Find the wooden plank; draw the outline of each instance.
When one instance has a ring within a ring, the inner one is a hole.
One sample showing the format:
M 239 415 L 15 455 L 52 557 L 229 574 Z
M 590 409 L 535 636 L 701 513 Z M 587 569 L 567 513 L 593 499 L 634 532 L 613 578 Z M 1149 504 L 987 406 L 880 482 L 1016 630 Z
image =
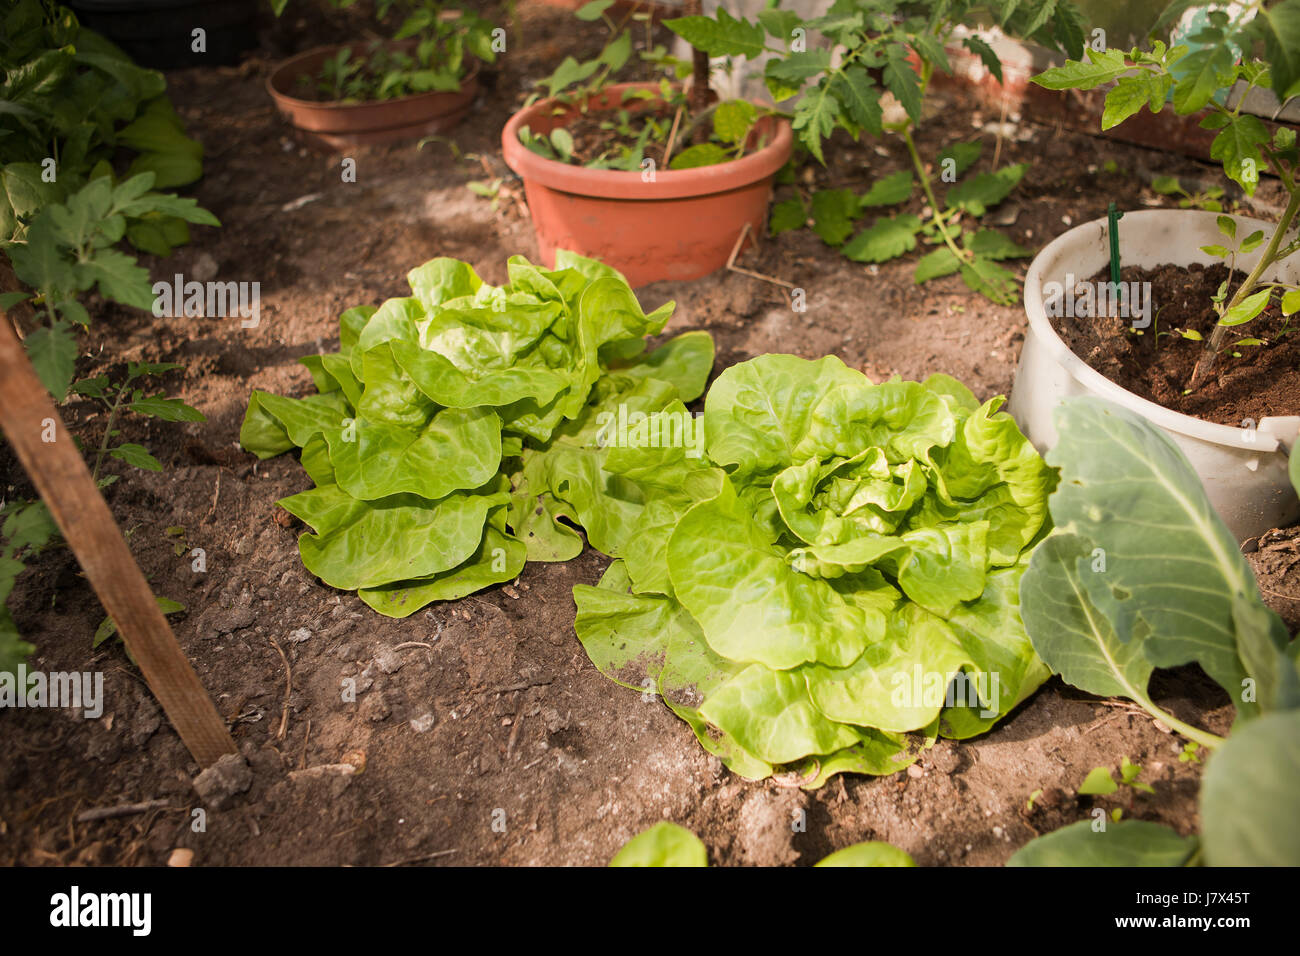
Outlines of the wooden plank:
M 27 357 L 7 315 L 0 311 L 0 425 L 106 610 L 116 622 L 120 634 L 154 694 L 194 758 L 204 767 L 236 749 L 226 726 L 174 636 L 130 550 L 51 399 Z M 53 428 L 54 441 L 45 441 Z

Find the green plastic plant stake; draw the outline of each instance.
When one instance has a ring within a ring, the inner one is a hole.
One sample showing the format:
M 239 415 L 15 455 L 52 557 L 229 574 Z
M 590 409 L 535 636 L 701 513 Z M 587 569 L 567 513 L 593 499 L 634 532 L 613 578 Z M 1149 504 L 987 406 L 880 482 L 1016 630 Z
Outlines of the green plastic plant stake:
M 1125 213 L 1118 211 L 1116 203 L 1112 201 L 1108 205 L 1107 215 L 1110 258 L 1110 277 L 1112 286 L 1117 286 L 1121 281 L 1118 227 L 1118 222 Z

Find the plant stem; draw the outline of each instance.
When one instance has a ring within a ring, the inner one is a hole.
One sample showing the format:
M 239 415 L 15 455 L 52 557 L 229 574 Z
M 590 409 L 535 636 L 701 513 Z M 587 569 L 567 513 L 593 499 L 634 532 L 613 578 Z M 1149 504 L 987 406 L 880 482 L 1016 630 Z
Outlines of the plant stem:
M 916 148 L 911 133 L 911 123 L 900 131 L 915 167 L 923 189 L 933 211 L 933 218 L 942 237 L 959 262 L 966 262 L 968 257 L 956 244 L 946 229 L 942 213 L 932 188 L 931 182 Z
M 123 399 L 127 392 L 126 388 L 124 387 L 118 390 L 116 400 L 110 408 L 110 413 L 92 471 L 92 480 L 97 482 L 100 469 L 108 450 L 108 446 Z
M 1213 750 L 1225 742 L 1223 738 L 1185 723 L 1172 716 L 1145 697 L 1139 697 L 1136 701 L 1160 721 L 1174 731 L 1203 746 Z
M 1253 292 L 1265 270 L 1277 261 L 1279 246 L 1300 209 L 1300 187 L 1291 186 L 1288 204 L 1263 254 L 1254 268 L 1238 288 L 1224 309 L 1224 315 Z M 1198 388 L 1211 373 L 1230 327 L 1217 323 L 1212 333 L 1206 350 L 1194 369 L 1189 389 Z

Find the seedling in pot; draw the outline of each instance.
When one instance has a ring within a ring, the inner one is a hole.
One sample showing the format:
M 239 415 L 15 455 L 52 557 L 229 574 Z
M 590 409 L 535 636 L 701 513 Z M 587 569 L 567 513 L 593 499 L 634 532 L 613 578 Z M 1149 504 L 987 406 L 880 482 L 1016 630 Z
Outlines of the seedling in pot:
M 471 57 L 490 64 L 496 60 L 492 23 L 472 12 L 433 0 L 377 0 L 374 17 L 381 22 L 391 11 L 401 15 L 401 24 L 393 36 L 392 41 L 415 40 L 413 52 L 405 52 L 381 41 L 344 47 L 323 63 L 317 75 L 299 77 L 297 83 L 323 100 L 346 103 L 380 101 L 429 92 L 455 92 L 470 69 Z M 290 0 L 271 0 L 272 10 L 279 17 Z M 353 7 L 357 0 L 329 0 L 338 9 Z
M 625 91 L 613 111 L 595 124 L 602 149 L 575 145 L 571 132 L 559 127 L 546 137 L 524 126 L 519 137 L 524 146 L 546 158 L 596 169 L 639 170 L 648 157 L 663 168 L 684 169 L 713 165 L 742 157 L 752 147 L 761 147 L 765 142 L 751 143 L 751 130 L 764 111 L 746 100 L 732 100 L 710 103 L 708 58 L 696 56 L 690 62 L 670 55 L 662 45 L 647 48 L 640 51 L 639 60 L 650 67 L 658 88 Z M 549 77 L 537 83 L 548 98 L 557 101 L 557 115 L 576 109 L 580 117 L 589 117 L 591 100 L 606 90 L 633 61 L 634 42 L 627 26 L 632 13 L 616 24 L 608 15 L 609 0 L 595 0 L 576 11 L 580 21 L 604 20 L 611 37 L 596 58 L 581 62 L 569 55 Z M 673 30 L 681 19 L 665 23 Z
M 1199 126 L 1216 132 L 1209 154 L 1223 165 L 1224 173 L 1251 197 L 1263 171 L 1272 171 L 1287 194 L 1288 202 L 1271 235 L 1258 238 L 1268 243 L 1250 273 L 1213 307 L 1220 318 L 1187 384 L 1189 391 L 1200 387 L 1212 375 L 1218 353 L 1224 350 L 1230 329 L 1260 316 L 1276 294 L 1284 296 L 1291 288 L 1262 278 L 1272 267 L 1300 249 L 1300 239 L 1288 239 L 1300 208 L 1299 158 L 1294 130 L 1281 126 L 1272 137 L 1263 122 L 1240 108 L 1252 88 L 1271 89 L 1282 103 L 1300 91 L 1300 8 L 1286 1 L 1266 10 L 1261 3 L 1233 11 L 1209 10 L 1206 24 L 1190 40 L 1198 46 L 1152 41 L 1149 49 L 1086 51 L 1086 59 L 1073 59 L 1032 79 L 1046 89 L 1091 89 L 1113 83 L 1106 96 L 1101 128 L 1110 129 L 1145 109 L 1158 114 L 1170 100 L 1177 115 L 1206 112 Z M 1152 31 L 1168 25 L 1189 7 L 1185 0 L 1177 0 L 1164 11 Z M 1192 196 L 1177 187 L 1186 196 L 1179 204 L 1215 209 L 1218 197 Z M 1157 189 L 1176 189 L 1168 180 L 1157 180 Z M 1234 93 L 1236 106 L 1228 107 L 1229 92 Z

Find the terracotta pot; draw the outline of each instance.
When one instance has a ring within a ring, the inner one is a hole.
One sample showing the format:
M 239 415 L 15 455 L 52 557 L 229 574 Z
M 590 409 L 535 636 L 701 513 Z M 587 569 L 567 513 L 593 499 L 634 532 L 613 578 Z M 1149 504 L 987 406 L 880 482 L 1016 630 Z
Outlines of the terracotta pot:
M 579 115 L 574 107 L 555 115 L 556 102 L 545 99 L 513 115 L 502 133 L 504 159 L 522 178 L 543 261 L 551 265 L 558 247 L 600 260 L 622 271 L 633 287 L 664 279 L 689 280 L 722 269 L 747 222 L 758 236 L 763 228 L 775 175 L 792 154 L 793 139 L 789 123 L 773 116 L 762 119 L 754 132 L 768 135 L 768 144 L 736 161 L 688 170 L 656 170 L 651 182 L 647 173 L 610 170 L 593 170 L 545 158 L 527 149 L 519 140 L 519 129 L 526 125 L 544 135 Z M 612 110 L 621 106 L 624 89 L 658 89 L 657 84 L 631 83 L 612 85 L 589 101 L 588 110 Z
M 280 112 L 311 141 L 326 148 L 337 149 L 355 145 L 383 144 L 446 132 L 458 124 L 468 112 L 478 91 L 478 67 L 474 64 L 457 92 L 429 92 L 388 100 L 358 103 L 328 102 L 301 99 L 293 94 L 299 76 L 317 74 L 323 63 L 347 45 L 358 51 L 362 43 L 315 48 L 286 60 L 269 77 L 266 85 Z M 389 49 L 414 50 L 414 42 L 403 41 L 386 45 Z

